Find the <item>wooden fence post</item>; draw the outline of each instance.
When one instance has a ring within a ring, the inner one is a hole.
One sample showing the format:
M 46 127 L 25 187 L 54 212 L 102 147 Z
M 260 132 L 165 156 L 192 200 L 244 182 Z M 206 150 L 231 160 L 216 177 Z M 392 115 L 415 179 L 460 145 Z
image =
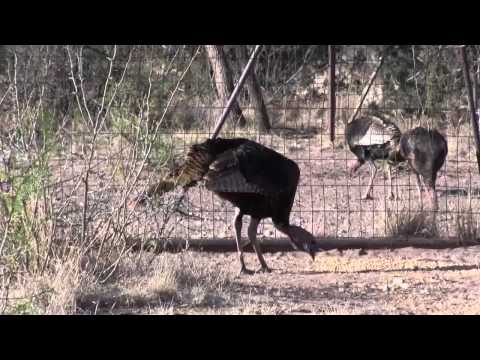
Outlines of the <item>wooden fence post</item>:
M 335 72 L 336 68 L 335 55 L 335 49 L 333 45 L 328 45 L 329 69 L 329 107 L 330 129 L 330 140 L 333 146 L 335 138 L 335 124 L 336 102 L 336 83 Z
M 471 114 L 471 118 L 472 128 L 474 134 L 476 149 L 477 164 L 480 174 L 480 136 L 478 122 L 478 116 L 475 107 L 475 102 L 473 98 L 473 94 L 470 76 L 469 70 L 469 66 L 466 51 L 466 45 L 460 47 L 460 55 L 463 63 L 463 67 L 464 79 L 467 90 L 467 94 L 469 106 Z

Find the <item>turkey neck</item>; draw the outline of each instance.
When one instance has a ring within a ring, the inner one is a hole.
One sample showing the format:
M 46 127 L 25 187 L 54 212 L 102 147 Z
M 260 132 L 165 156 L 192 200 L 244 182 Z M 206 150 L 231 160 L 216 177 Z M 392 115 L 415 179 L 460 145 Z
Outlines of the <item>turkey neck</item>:
M 278 222 L 274 222 L 275 227 L 281 232 L 288 236 L 290 241 L 296 250 L 300 250 L 308 252 L 314 260 L 315 256 L 314 242 L 313 235 L 303 228 L 299 226 L 292 225 L 286 224 L 279 224 Z
M 292 237 L 291 234 L 292 226 L 287 222 L 278 222 L 274 221 L 274 224 L 275 228 L 285 235 L 286 235 L 290 238 Z
M 285 235 L 290 239 L 291 243 L 293 243 L 297 248 L 301 248 L 299 244 L 295 240 L 293 234 L 293 228 L 287 221 L 286 223 L 282 222 L 283 223 L 275 222 L 274 220 L 274 225 L 276 229 Z

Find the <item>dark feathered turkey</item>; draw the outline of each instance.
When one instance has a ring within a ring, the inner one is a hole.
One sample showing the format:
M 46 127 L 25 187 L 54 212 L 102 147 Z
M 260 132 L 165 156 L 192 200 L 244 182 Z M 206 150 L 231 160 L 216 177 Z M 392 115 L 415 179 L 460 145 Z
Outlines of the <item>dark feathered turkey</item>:
M 399 152 L 399 145 L 401 133 L 398 127 L 392 122 L 382 118 L 374 116 L 363 116 L 355 119 L 348 124 L 347 123 L 345 135 L 349 148 L 355 155 L 357 159 L 350 167 L 350 177 L 366 162 L 370 168 L 370 178 L 368 187 L 361 199 L 372 199 L 371 193 L 373 186 L 373 182 L 377 172 L 375 164 L 375 160 L 387 160 L 388 164 L 388 173 L 390 189 L 390 196 L 392 199 L 393 195 L 391 172 L 391 166 L 403 160 Z
M 444 163 L 448 152 L 448 147 L 447 142 L 443 136 L 436 130 L 432 130 L 421 127 L 417 127 L 404 133 L 401 138 L 400 143 L 400 150 L 401 154 L 408 162 L 410 166 L 416 174 L 417 186 L 420 200 L 422 196 L 422 179 L 429 195 L 430 202 L 434 210 L 438 209 L 438 205 L 435 187 L 438 172 Z
M 254 248 L 262 267 L 261 271 L 269 271 L 256 238 L 257 228 L 261 219 L 271 218 L 276 229 L 288 236 L 294 248 L 306 251 L 314 258 L 315 252 L 314 240 L 312 235 L 300 227 L 291 225 L 289 220 L 300 176 L 299 166 L 293 161 L 274 151 L 255 142 L 243 138 L 229 139 L 219 138 L 191 146 L 183 165 L 168 176 L 161 183 L 151 190 L 149 196 L 153 192 L 161 192 L 168 191 L 177 185 L 189 187 L 201 180 L 205 182 L 205 187 L 237 207 L 234 222 L 235 235 L 241 264 L 241 271 L 247 273 L 252 272 L 245 268 L 241 241 L 242 215 L 250 215 L 251 219 L 248 230 L 248 237 Z

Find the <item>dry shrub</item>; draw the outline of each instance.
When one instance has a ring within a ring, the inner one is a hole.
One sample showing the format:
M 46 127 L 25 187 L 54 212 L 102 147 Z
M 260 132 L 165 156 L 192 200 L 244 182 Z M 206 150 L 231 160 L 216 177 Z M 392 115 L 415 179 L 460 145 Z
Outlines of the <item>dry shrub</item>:
M 81 252 L 77 252 L 64 261 L 52 261 L 50 268 L 45 271 L 21 275 L 17 273 L 17 277 L 8 293 L 1 294 L 8 299 L 4 312 L 12 314 L 88 314 L 111 313 L 129 313 L 137 311 L 161 313 L 174 313 L 177 306 L 206 307 L 213 308 L 225 301 L 225 290 L 231 281 L 228 273 L 221 271 L 211 271 L 194 262 L 190 253 L 172 254 L 163 253 L 159 255 L 130 253 L 121 257 L 114 275 L 104 284 L 91 269 Z
M 396 211 L 387 208 L 385 221 L 386 233 L 387 236 L 410 237 L 408 236 L 425 237 L 434 237 L 438 236 L 438 231 L 435 220 L 435 215 L 419 210 L 413 209 L 411 210 L 404 206 Z
M 480 236 L 479 225 L 478 219 L 474 219 L 473 214 L 458 214 L 456 220 L 456 233 L 460 242 L 466 241 L 479 240 Z
M 475 151 L 474 140 L 470 124 L 466 123 L 463 123 L 456 128 L 451 130 L 455 136 L 451 136 L 447 137 L 449 157 L 453 159 L 467 159 L 470 161 L 474 161 L 476 158 Z
M 134 308 L 165 312 L 171 312 L 178 306 L 186 305 L 191 306 L 214 306 L 219 302 L 223 302 L 224 290 L 230 282 L 229 275 L 224 272 L 211 272 L 194 262 L 191 255 L 187 253 L 175 254 L 163 253 L 157 256 L 145 255 L 140 261 L 137 254 L 130 254 L 123 259 L 117 270 L 114 281 L 104 288 L 97 286 L 84 294 L 80 300 L 84 311 L 90 312 L 95 311 L 120 311 L 127 312 Z
M 467 242 L 476 241 L 480 240 L 480 223 L 478 217 L 473 214 L 471 207 L 465 207 L 457 213 L 455 218 L 456 232 L 457 237 L 460 242 Z
M 6 313 L 15 314 L 76 314 L 76 303 L 78 294 L 94 280 L 91 275 L 81 270 L 78 256 L 73 256 L 67 261 L 52 261 L 50 269 L 42 273 L 40 272 L 20 274 L 16 274 L 16 280 L 8 294 L 3 294 L 9 301 L 6 308 Z

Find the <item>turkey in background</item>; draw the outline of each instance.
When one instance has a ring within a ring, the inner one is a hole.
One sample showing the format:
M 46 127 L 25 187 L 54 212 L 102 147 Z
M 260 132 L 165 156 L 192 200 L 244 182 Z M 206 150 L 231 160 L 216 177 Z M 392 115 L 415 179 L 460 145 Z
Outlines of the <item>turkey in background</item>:
M 390 200 L 394 198 L 392 183 L 391 167 L 403 161 L 404 160 L 399 151 L 399 146 L 401 135 L 399 128 L 391 121 L 375 116 L 364 116 L 356 119 L 347 124 L 345 136 L 350 150 L 358 158 L 354 163 L 350 165 L 350 171 L 349 175 L 352 176 L 365 162 L 369 165 L 370 171 L 370 180 L 366 192 L 362 195 L 362 199 L 372 199 L 373 182 L 377 172 L 375 161 L 380 160 L 386 160 L 388 165 L 388 175 L 390 192 L 389 196 Z
M 413 170 L 416 176 L 417 187 L 420 200 L 422 197 L 422 180 L 427 193 L 429 194 L 429 200 L 433 210 L 438 210 L 438 202 L 436 192 L 436 181 L 438 172 L 445 162 L 446 157 L 448 153 L 448 147 L 447 142 L 443 136 L 435 129 L 426 129 L 422 127 L 418 127 L 404 133 L 401 138 L 400 143 L 400 149 L 402 157 L 406 159 Z

